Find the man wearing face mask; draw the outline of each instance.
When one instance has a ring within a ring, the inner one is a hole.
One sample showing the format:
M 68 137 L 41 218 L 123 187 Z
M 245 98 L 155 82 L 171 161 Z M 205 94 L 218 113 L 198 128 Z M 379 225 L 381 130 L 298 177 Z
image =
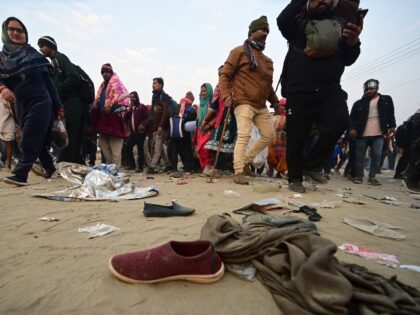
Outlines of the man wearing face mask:
M 315 181 L 324 184 L 327 180 L 321 171 L 323 162 L 330 154 L 337 140 L 347 127 L 348 118 L 347 95 L 341 88 L 340 81 L 345 68 L 355 62 L 360 53 L 360 46 L 359 35 L 362 29 L 362 20 L 357 24 L 340 21 L 332 15 L 338 0 L 292 0 L 278 16 L 277 23 L 282 34 L 288 41 L 289 49 L 285 59 L 281 79 L 283 97 L 287 98 L 287 157 L 289 189 L 301 193 L 305 192 L 305 188 L 302 184 L 304 173 Z M 302 150 L 314 123 L 320 134 L 317 144 L 312 148 L 307 159 L 303 161 Z
M 249 184 L 244 175 L 253 175 L 249 164 L 257 154 L 270 144 L 275 138 L 275 133 L 272 121 L 272 117 L 266 106 L 267 99 L 277 109 L 279 102 L 272 86 L 273 74 L 273 61 L 263 54 L 267 36 L 269 32 L 269 26 L 266 16 L 262 16 L 256 20 L 252 21 L 249 27 L 248 38 L 244 44 L 233 49 L 226 60 L 219 78 L 219 83 L 221 98 L 224 102 L 226 107 L 233 106 L 237 124 L 237 139 L 234 150 L 234 182 L 238 184 Z M 245 150 L 249 141 L 253 122 L 259 131 L 261 137 L 252 148 Z
M 370 147 L 371 156 L 371 160 L 368 180 L 368 184 L 377 186 L 381 184 L 375 177 L 379 170 L 381 158 L 381 154 L 384 140 L 384 136 L 395 133 L 396 123 L 394 113 L 394 105 L 391 97 L 387 95 L 382 95 L 378 93 L 379 85 L 379 81 L 375 79 L 370 79 L 364 83 L 364 96 L 353 105 L 350 116 L 349 131 L 350 136 L 355 137 L 355 149 L 356 153 L 355 164 L 355 177 L 353 182 L 357 184 L 362 183 L 364 163 L 365 156 L 367 147 Z

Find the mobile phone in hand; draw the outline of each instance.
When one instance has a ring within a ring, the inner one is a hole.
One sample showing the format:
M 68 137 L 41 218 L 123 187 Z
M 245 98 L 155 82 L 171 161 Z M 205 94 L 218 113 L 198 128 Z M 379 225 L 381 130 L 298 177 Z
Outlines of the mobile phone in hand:
M 356 12 L 356 14 L 353 21 L 353 24 L 360 25 L 363 19 L 364 19 L 368 12 L 368 9 L 358 9 Z

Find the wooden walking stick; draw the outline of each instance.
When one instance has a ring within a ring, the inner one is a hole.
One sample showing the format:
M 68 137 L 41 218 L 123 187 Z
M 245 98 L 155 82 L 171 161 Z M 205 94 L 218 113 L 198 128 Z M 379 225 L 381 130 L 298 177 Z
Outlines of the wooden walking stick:
M 232 105 L 228 107 L 228 109 L 223 126 L 217 150 L 215 159 L 213 165 L 211 175 L 209 180 L 208 183 L 212 183 L 213 177 L 214 179 L 216 165 L 217 165 L 219 155 L 221 147 L 224 137 L 228 121 L 229 120 L 231 111 L 233 104 L 230 104 Z

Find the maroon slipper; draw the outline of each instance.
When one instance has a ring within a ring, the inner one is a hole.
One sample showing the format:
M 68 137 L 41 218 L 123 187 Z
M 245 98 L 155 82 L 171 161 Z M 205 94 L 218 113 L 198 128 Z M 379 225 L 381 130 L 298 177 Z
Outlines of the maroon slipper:
M 210 283 L 215 282 L 222 278 L 224 271 L 224 266 L 221 258 L 214 250 L 210 242 L 202 240 L 189 242 L 171 241 L 158 247 L 142 251 L 117 255 L 110 258 L 108 265 L 112 274 L 122 281 L 130 283 L 155 283 L 176 280 L 183 280 L 200 283 Z

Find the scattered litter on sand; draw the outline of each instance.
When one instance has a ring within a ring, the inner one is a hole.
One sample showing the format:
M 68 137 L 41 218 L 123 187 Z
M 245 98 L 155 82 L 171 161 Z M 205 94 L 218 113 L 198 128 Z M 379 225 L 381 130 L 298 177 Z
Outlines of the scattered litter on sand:
M 128 200 L 141 199 L 155 196 L 159 193 L 155 186 L 151 186 L 143 188 L 134 186 L 129 175 L 122 173 L 118 173 L 118 169 L 114 164 L 109 165 L 103 164 L 99 165 L 100 169 L 96 170 L 85 166 L 69 163 L 64 164 L 60 163 L 59 170 L 61 176 L 70 182 L 77 185 L 62 190 L 51 193 L 42 193 L 34 194 L 34 196 L 61 201 L 71 201 L 71 199 L 84 200 L 93 200 L 97 201 L 104 200 L 116 201 L 121 200 Z
M 114 226 L 106 224 L 97 223 L 95 226 L 91 226 L 77 229 L 80 232 L 85 232 L 90 234 L 88 238 L 90 239 L 93 238 L 102 236 L 111 233 L 116 230 L 120 230 L 120 229 Z
M 59 221 L 59 219 L 53 217 L 49 217 L 45 216 L 38 219 L 41 221 L 43 221 L 50 222 Z
M 420 266 L 412 265 L 400 265 L 400 268 L 403 269 L 414 270 L 412 271 L 420 272 Z
M 346 244 L 346 243 L 339 246 L 338 248 L 342 250 L 347 253 L 356 255 L 366 259 L 374 261 L 378 263 L 386 265 L 393 268 L 398 268 L 399 262 L 397 256 L 395 255 L 384 253 L 380 253 L 369 250 L 366 246 L 359 246 L 351 244 Z
M 323 200 L 323 201 L 315 203 L 313 203 L 309 204 L 313 207 L 318 208 L 336 208 L 340 206 L 342 202 L 343 201 L 331 200 Z
M 281 188 L 282 187 L 281 184 L 277 183 L 265 182 L 261 182 L 263 183 L 258 183 L 254 185 L 253 190 L 260 193 L 273 192 L 278 192 Z
M 394 197 L 390 196 L 385 196 L 378 199 L 381 200 L 392 201 L 396 201 L 398 200 Z
M 376 236 L 394 239 L 399 240 L 405 239 L 406 236 L 394 230 L 396 229 L 400 229 L 400 227 L 396 227 L 389 224 L 370 220 L 362 218 L 344 218 L 344 222 L 358 229 Z
M 355 204 L 360 205 L 365 205 L 366 203 L 366 202 L 353 198 L 344 198 L 343 201 L 347 203 Z
M 224 196 L 230 198 L 239 198 L 241 196 L 240 193 L 236 192 L 232 190 L 225 190 L 224 192 Z
M 256 276 L 256 268 L 251 264 L 253 263 L 245 263 L 243 264 L 226 264 L 226 268 L 231 272 L 236 275 L 240 277 L 250 281 L 254 281 L 257 279 Z
M 238 214 L 245 214 L 247 215 L 252 213 L 253 211 L 258 212 L 265 214 L 267 211 L 272 210 L 280 210 L 286 207 L 287 206 L 287 202 L 281 199 L 273 198 L 266 198 L 268 199 L 263 199 L 252 203 L 240 208 L 234 210 L 231 212 Z

